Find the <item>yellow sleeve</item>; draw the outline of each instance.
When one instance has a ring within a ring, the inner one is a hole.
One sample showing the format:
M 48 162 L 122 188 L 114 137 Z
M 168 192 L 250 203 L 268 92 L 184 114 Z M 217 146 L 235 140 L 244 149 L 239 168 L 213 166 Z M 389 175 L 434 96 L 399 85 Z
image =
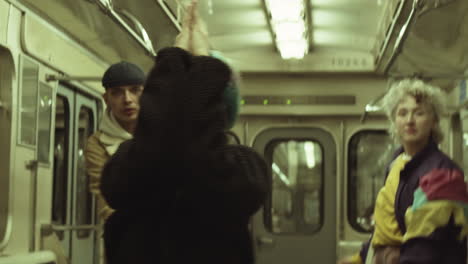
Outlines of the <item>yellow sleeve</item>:
M 363 262 L 361 258 L 359 253 L 356 253 L 356 254 L 350 257 L 349 262 L 352 264 L 363 264 Z
M 345 258 L 338 261 L 338 264 L 363 264 L 363 260 L 362 262 L 359 252 L 354 255 L 345 257 Z
M 102 220 L 106 220 L 114 211 L 107 203 L 102 195 L 100 190 L 100 186 L 101 174 L 104 166 L 109 157 L 104 147 L 100 144 L 99 139 L 100 132 L 94 134 L 89 138 L 87 142 L 85 151 L 86 165 L 87 172 L 89 179 L 89 187 L 90 191 L 95 196 L 97 200 L 98 214 Z

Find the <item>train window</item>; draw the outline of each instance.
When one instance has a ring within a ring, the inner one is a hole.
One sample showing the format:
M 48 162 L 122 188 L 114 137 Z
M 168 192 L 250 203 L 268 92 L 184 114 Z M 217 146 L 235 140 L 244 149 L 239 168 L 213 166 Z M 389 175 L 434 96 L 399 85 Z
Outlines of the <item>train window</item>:
M 396 145 L 386 131 L 368 130 L 366 131 L 361 131 L 352 136 L 349 144 L 348 163 L 348 218 L 349 222 L 353 228 L 361 232 L 371 232 L 373 227 L 373 220 L 372 218 L 375 200 L 378 193 L 384 182 L 386 167 L 392 155 L 396 148 Z
M 38 80 L 38 76 L 39 68 L 37 64 L 32 61 L 28 59 L 23 57 L 22 78 L 21 100 L 20 107 L 20 143 L 25 145 L 36 146 L 36 124 L 37 114 Z
M 54 158 L 53 173 L 53 186 L 52 223 L 60 225 L 64 225 L 66 224 L 68 193 L 68 166 L 69 140 L 69 135 L 70 125 L 69 120 L 70 112 L 70 105 L 66 98 L 59 95 L 57 95 L 56 103 L 55 126 Z M 58 232 L 59 238 L 63 240 L 63 232 Z
M 79 225 L 88 225 L 92 224 L 92 197 L 87 186 L 89 185 L 88 178 L 86 171 L 84 152 L 87 139 L 93 133 L 94 129 L 93 125 L 94 123 L 92 110 L 82 106 L 79 113 L 78 130 L 78 139 L 77 162 L 77 195 L 76 223 Z M 85 231 L 81 230 L 77 232 L 78 238 L 85 238 L 90 235 L 90 231 Z
M 39 90 L 39 113 L 38 136 L 38 161 L 44 163 L 49 163 L 50 143 L 50 137 L 51 123 L 52 101 L 52 88 L 44 83 L 40 83 Z
M 322 225 L 323 205 L 322 191 L 323 189 L 323 153 L 321 145 L 317 142 L 312 140 L 281 140 L 270 143 L 267 147 L 266 153 L 269 159 L 272 163 L 273 179 L 272 184 L 272 192 L 266 204 L 269 210 L 265 210 L 264 218 L 265 226 L 272 232 L 278 234 L 292 234 L 296 233 L 307 234 L 312 234 L 319 230 Z

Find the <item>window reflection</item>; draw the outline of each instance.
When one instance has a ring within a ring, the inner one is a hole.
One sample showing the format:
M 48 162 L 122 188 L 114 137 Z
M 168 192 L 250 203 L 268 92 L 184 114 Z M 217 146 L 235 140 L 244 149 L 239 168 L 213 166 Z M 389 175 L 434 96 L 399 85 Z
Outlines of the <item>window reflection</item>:
M 349 159 L 348 170 L 349 174 L 348 183 L 348 218 L 351 225 L 357 230 L 363 232 L 368 232 L 372 231 L 373 225 L 373 212 L 375 199 L 380 189 L 384 183 L 386 167 L 392 156 L 397 146 L 385 131 L 361 131 L 352 137 L 349 144 Z
M 62 225 L 66 224 L 68 193 L 68 166 L 69 130 L 69 105 L 67 100 L 65 97 L 57 96 L 56 105 L 55 130 L 54 155 L 53 182 L 52 217 L 52 222 L 55 224 Z M 63 239 L 63 232 L 57 232 L 60 239 Z
M 50 143 L 50 132 L 51 122 L 52 100 L 52 88 L 41 82 L 39 92 L 39 114 L 38 137 L 38 161 L 44 163 L 49 163 Z
M 323 159 L 322 148 L 316 141 L 308 141 L 288 140 L 273 143 L 272 149 L 270 153 L 272 162 L 273 180 L 272 193 L 270 199 L 266 204 L 270 204 L 270 212 L 266 214 L 266 226 L 270 228 L 271 232 L 280 234 L 297 233 L 314 233 L 320 228 L 322 219 L 322 205 Z
M 305 194 L 303 207 L 304 205 L 304 220 L 306 224 L 315 225 L 319 225 L 320 218 L 320 214 L 316 212 L 317 208 L 319 208 L 319 192 L 317 191 L 312 191 L 314 192 L 309 192 Z
M 77 200 L 76 221 L 78 225 L 88 225 L 92 224 L 92 198 L 91 194 L 88 190 L 88 186 L 89 184 L 86 172 L 84 152 L 87 139 L 93 133 L 93 119 L 92 110 L 88 108 L 82 107 L 79 112 L 78 133 L 77 167 Z M 89 236 L 90 231 L 81 231 L 78 231 L 78 238 L 84 238 Z
M 38 65 L 28 59 L 24 58 L 22 62 L 23 63 L 22 76 L 21 102 L 20 113 L 21 123 L 20 142 L 24 144 L 31 145 L 35 146 L 36 142 L 36 121 L 38 81 L 38 75 L 39 69 Z

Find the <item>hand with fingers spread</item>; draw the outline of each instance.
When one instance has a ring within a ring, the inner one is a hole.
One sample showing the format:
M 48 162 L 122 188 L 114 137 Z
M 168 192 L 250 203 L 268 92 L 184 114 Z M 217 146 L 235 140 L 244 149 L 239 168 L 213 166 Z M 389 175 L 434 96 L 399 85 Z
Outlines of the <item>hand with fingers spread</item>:
M 200 16 L 198 10 L 198 0 L 193 0 L 186 10 L 182 26 L 182 29 L 178 36 L 176 37 L 175 46 L 182 48 L 188 51 L 194 55 L 208 55 L 210 47 L 206 25 Z

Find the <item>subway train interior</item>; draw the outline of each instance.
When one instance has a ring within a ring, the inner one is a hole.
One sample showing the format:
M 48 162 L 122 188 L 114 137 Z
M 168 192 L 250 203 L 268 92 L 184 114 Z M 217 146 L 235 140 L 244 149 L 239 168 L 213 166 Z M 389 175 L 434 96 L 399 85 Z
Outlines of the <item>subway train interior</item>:
M 385 165 L 397 146 L 388 134 L 388 122 L 380 103 L 390 85 L 401 78 L 420 78 L 443 89 L 450 109 L 441 120 L 446 138 L 439 146 L 463 168 L 468 169 L 468 107 L 466 80 L 468 72 L 468 0 L 199 0 L 199 11 L 207 26 L 212 49 L 222 52 L 242 77 L 240 117 L 231 132 L 232 143 L 251 146 L 265 157 L 272 169 L 272 190 L 263 208 L 251 218 L 251 228 L 257 264 L 295 264 L 318 263 L 330 264 L 357 251 L 370 234 L 372 227 L 371 213 L 378 190 L 383 184 Z M 159 49 L 172 45 L 180 31 L 188 0 L 0 0 L 0 263 L 103 264 L 99 238 L 102 227 L 97 224 L 96 201 L 88 190 L 88 179 L 83 155 L 87 137 L 96 130 L 105 107 L 101 77 L 109 65 L 124 60 L 140 65 L 148 73 Z

